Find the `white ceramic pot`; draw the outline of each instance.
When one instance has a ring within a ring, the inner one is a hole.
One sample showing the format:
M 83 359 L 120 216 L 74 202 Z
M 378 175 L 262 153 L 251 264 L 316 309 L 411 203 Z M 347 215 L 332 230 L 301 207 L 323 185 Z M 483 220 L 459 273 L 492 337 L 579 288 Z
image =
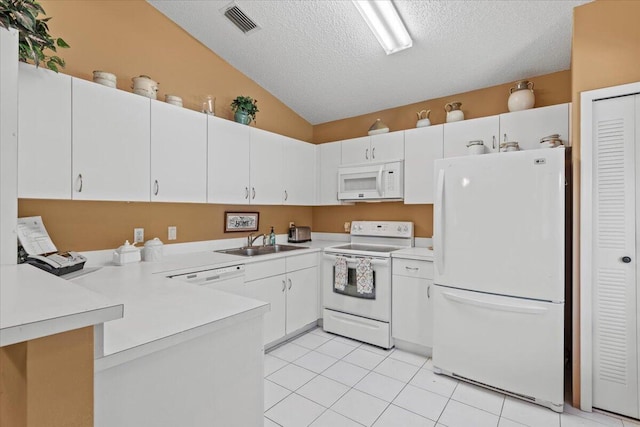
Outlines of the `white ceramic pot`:
M 133 83 L 131 87 L 136 94 L 147 97 L 153 99 L 157 99 L 157 95 L 159 83 L 153 80 L 149 77 L 145 75 L 142 75 L 137 77 L 132 78 Z
M 162 261 L 163 257 L 163 242 L 157 237 L 153 239 L 146 242 L 142 253 L 142 257 L 143 261 L 148 262 L 155 262 Z
M 125 243 L 113 252 L 113 262 L 117 265 L 123 265 L 135 262 L 139 262 L 141 259 L 140 249 L 130 244 L 128 240 Z
M 482 140 L 473 140 L 475 141 L 470 141 L 467 145 L 468 150 L 468 154 L 473 155 L 485 154 L 485 149 L 484 144 Z
M 513 141 L 511 142 L 505 142 L 501 144 L 500 145 L 500 151 L 503 152 L 507 152 L 520 151 L 519 144 L 518 142 Z
M 508 101 L 508 108 L 510 112 L 524 110 L 532 108 L 535 103 L 535 96 L 533 90 L 534 83 L 524 80 L 516 83 L 516 86 L 510 88 L 510 95 Z
M 93 81 L 96 83 L 113 88 L 116 88 L 117 78 L 115 74 L 110 73 L 102 71 L 97 70 L 93 72 Z
M 464 120 L 464 112 L 460 109 L 462 104 L 461 102 L 452 102 L 445 105 L 446 117 L 446 122 L 448 123 L 453 122 L 460 121 Z
M 165 102 L 170 104 L 173 105 L 181 107 L 183 106 L 183 102 L 181 97 L 175 95 L 171 95 L 167 94 L 166 96 L 165 94 Z

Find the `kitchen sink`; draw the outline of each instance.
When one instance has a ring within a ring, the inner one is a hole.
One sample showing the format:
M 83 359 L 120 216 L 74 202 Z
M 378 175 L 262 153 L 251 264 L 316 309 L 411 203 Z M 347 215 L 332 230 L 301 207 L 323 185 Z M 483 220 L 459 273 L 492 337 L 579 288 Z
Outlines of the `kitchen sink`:
M 291 245 L 275 244 L 277 245 L 261 246 L 255 246 L 236 248 L 224 250 L 219 250 L 214 252 L 229 254 L 233 255 L 248 256 L 253 256 L 264 255 L 282 252 L 304 249 L 308 249 L 308 247 L 304 247 Z

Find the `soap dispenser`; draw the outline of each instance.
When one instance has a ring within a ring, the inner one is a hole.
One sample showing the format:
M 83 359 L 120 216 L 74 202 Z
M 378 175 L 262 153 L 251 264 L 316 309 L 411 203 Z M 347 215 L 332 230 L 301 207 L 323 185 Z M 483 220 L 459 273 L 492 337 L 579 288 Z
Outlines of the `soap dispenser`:
M 276 237 L 274 232 L 274 228 L 275 227 L 271 226 L 271 229 L 269 237 L 269 244 L 271 245 L 275 245 L 276 243 Z

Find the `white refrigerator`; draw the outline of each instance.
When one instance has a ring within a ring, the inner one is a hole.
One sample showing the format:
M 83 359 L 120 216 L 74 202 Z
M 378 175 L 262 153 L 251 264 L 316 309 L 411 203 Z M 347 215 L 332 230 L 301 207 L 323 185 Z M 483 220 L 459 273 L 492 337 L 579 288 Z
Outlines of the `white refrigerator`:
M 435 264 L 433 364 L 437 372 L 495 389 L 550 408 L 558 413 L 563 411 L 563 355 L 564 295 L 565 148 L 553 148 L 440 159 L 435 162 L 436 199 L 434 206 L 434 258 Z

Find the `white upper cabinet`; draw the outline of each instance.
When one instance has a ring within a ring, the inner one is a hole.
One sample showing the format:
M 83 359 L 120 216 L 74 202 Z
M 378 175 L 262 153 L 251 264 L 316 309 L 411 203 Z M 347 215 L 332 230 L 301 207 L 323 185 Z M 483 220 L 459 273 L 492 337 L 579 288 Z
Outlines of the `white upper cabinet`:
M 251 133 L 250 152 L 250 180 L 251 184 L 250 193 L 251 204 L 279 205 L 283 203 L 284 198 L 283 183 L 284 175 L 283 136 L 270 132 L 255 128 L 250 128 Z
M 499 116 L 488 116 L 490 117 L 479 118 L 444 124 L 444 157 L 452 157 L 468 155 L 468 151 L 467 144 L 471 141 L 483 141 L 485 153 L 499 152 L 499 143 L 498 139 L 499 131 Z
M 150 99 L 130 93 L 79 79 L 72 78 L 72 159 L 73 199 L 92 200 L 150 201 Z
M 371 136 L 371 156 L 370 154 L 371 161 L 377 162 L 382 161 L 401 160 L 405 158 L 404 153 L 404 131 L 398 131 L 377 135 Z
M 205 203 L 207 198 L 207 115 L 158 101 L 151 101 L 151 200 L 161 202 L 186 202 Z
M 223 204 L 250 204 L 250 155 L 251 127 L 208 115 L 208 202 Z
M 436 125 L 432 126 L 413 129 L 405 131 L 405 151 L 404 204 L 434 204 L 434 160 L 443 158 L 443 131 L 444 125 Z
M 354 138 L 341 141 L 341 154 L 342 164 L 363 163 L 370 161 L 370 136 Z
M 399 131 L 384 134 L 355 138 L 342 141 L 342 150 L 341 152 L 342 164 L 377 162 L 404 159 L 404 132 Z
M 283 170 L 284 174 L 283 203 L 289 205 L 305 205 L 309 206 L 315 204 L 316 174 L 316 146 L 312 144 L 286 137 L 282 137 L 282 143 L 284 158 L 284 166 Z
M 20 62 L 18 75 L 18 198 L 71 199 L 71 77 L 48 70 Z
M 500 116 L 500 142 L 510 141 L 514 141 L 518 142 L 520 149 L 540 149 L 540 139 L 553 134 L 559 134 L 562 140 L 566 145 L 569 141 L 569 104 L 559 104 L 556 105 L 502 114 Z
M 317 205 L 340 205 L 341 203 L 337 196 L 338 190 L 338 181 L 337 177 L 338 171 L 338 167 L 341 163 L 341 142 L 331 142 L 317 145 L 318 183 L 317 181 L 318 194 Z

